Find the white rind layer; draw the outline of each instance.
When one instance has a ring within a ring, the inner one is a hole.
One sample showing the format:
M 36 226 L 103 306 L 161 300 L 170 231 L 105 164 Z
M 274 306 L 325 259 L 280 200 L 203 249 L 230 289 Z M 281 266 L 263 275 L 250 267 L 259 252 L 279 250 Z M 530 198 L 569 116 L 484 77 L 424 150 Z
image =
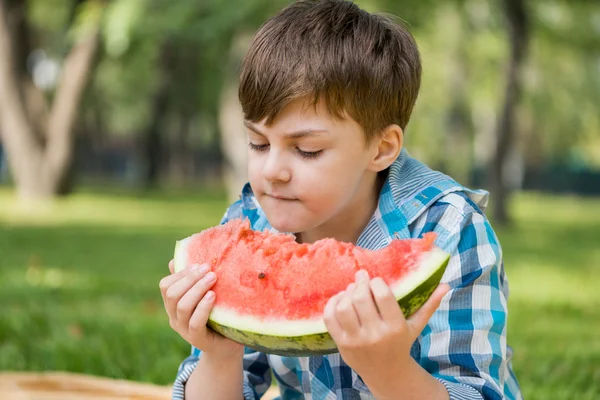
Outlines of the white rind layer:
M 176 242 L 174 257 L 174 272 L 176 273 L 182 270 L 187 266 L 188 262 L 188 254 L 187 247 L 192 237 L 189 237 Z
M 449 255 L 438 247 L 435 247 L 427 253 L 423 253 L 417 269 L 410 274 L 405 276 L 396 284 L 391 287 L 396 299 L 400 299 L 409 294 L 423 283 L 447 260 Z

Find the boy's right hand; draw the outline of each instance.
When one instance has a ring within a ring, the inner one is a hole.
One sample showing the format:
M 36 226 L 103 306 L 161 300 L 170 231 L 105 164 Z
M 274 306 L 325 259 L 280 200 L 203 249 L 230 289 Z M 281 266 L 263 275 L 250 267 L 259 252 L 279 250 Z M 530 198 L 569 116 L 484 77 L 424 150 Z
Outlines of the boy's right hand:
M 213 272 L 209 272 L 208 265 L 194 265 L 174 274 L 173 265 L 173 259 L 169 264 L 171 275 L 164 277 L 160 282 L 160 288 L 165 308 L 168 314 L 170 326 L 184 339 L 193 346 L 205 353 L 221 357 L 243 356 L 244 346 L 220 335 L 207 327 L 208 318 L 214 304 L 215 294 L 210 289 L 216 281 L 216 276 Z

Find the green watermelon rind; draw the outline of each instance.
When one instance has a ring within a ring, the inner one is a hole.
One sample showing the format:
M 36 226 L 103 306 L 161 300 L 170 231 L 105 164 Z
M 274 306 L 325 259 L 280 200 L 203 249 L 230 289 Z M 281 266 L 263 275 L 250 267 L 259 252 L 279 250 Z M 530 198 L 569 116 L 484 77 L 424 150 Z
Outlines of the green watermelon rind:
M 266 353 L 284 356 L 309 356 L 331 354 L 338 351 L 334 341 L 324 327 L 324 322 L 309 324 L 311 328 L 306 330 L 307 324 L 301 324 L 301 329 L 305 329 L 305 333 L 299 332 L 293 335 L 287 334 L 270 334 L 254 331 L 250 328 L 244 329 L 234 326 L 239 319 L 234 317 L 226 317 L 218 310 L 213 309 L 209 317 L 208 326 L 220 334 L 249 348 Z M 401 284 L 392 289 L 406 318 L 415 313 L 427 300 L 439 284 L 449 261 L 450 255 L 437 248 L 423 254 L 421 265 L 417 270 L 421 271 L 418 277 L 418 281 L 414 283 L 414 289 Z M 176 242 L 174 259 L 176 272 L 184 268 L 186 264 L 186 256 L 184 250 L 186 239 Z M 294 328 L 294 321 L 284 321 L 286 333 Z M 320 332 L 314 332 L 315 325 Z M 257 326 L 265 326 L 261 322 Z

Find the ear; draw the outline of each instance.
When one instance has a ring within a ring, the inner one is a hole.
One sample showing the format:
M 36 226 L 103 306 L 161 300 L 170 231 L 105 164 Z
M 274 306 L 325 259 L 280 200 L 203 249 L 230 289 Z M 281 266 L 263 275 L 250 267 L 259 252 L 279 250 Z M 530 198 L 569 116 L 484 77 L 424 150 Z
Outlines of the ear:
M 377 138 L 373 139 L 374 143 L 372 143 L 374 153 L 374 157 L 371 161 L 369 169 L 375 172 L 378 172 L 386 169 L 396 160 L 399 155 L 403 145 L 403 130 L 398 125 L 394 124 L 383 129 Z

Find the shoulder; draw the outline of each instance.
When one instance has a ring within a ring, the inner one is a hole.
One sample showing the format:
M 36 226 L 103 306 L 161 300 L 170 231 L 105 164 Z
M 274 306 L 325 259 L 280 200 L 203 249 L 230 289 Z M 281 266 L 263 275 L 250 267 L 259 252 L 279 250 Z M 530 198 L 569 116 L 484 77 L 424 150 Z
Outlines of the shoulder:
M 244 217 L 243 216 L 243 211 L 242 202 L 243 201 L 239 200 L 230 205 L 226 210 L 220 222 L 222 224 L 224 224 L 229 221 L 235 219 Z
M 480 276 L 484 271 L 492 269 L 501 276 L 499 280 L 503 281 L 502 249 L 498 238 L 492 226 L 482 210 L 465 192 L 453 192 L 442 197 L 430 206 L 411 226 L 411 233 L 413 237 L 418 237 L 427 232 L 433 232 L 437 234 L 436 245 L 452 255 L 450 261 L 445 280 L 450 281 L 457 280 L 456 283 L 468 280 L 472 277 Z
M 440 224 L 449 229 L 454 229 L 462 225 L 467 224 L 474 219 L 477 220 L 481 219 L 487 222 L 487 217 L 485 216 L 483 207 L 472 199 L 466 191 L 458 190 L 445 194 L 425 208 L 423 212 L 414 222 L 415 228 L 424 223 L 435 224 Z
M 438 235 L 437 245 L 452 253 L 463 249 L 465 245 L 474 246 L 486 243 L 498 245 L 498 239 L 490 223 L 481 207 L 464 192 L 456 191 L 445 195 L 437 200 L 428 207 L 422 213 L 410 226 L 411 236 L 418 237 L 427 232 L 435 231 Z M 461 249 L 458 244 L 462 244 Z
M 439 171 L 434 170 L 411 156 L 404 149 L 400 156 L 390 167 L 386 182 L 380 194 L 380 202 L 382 214 L 388 214 L 388 220 L 397 219 L 400 223 L 393 228 L 399 231 L 403 229 L 398 225 L 409 226 L 424 220 L 426 216 L 430 217 L 430 224 L 437 217 L 440 222 L 447 225 L 474 212 L 482 213 L 486 206 L 489 195 L 487 191 L 470 189 L 460 184 L 451 177 Z

